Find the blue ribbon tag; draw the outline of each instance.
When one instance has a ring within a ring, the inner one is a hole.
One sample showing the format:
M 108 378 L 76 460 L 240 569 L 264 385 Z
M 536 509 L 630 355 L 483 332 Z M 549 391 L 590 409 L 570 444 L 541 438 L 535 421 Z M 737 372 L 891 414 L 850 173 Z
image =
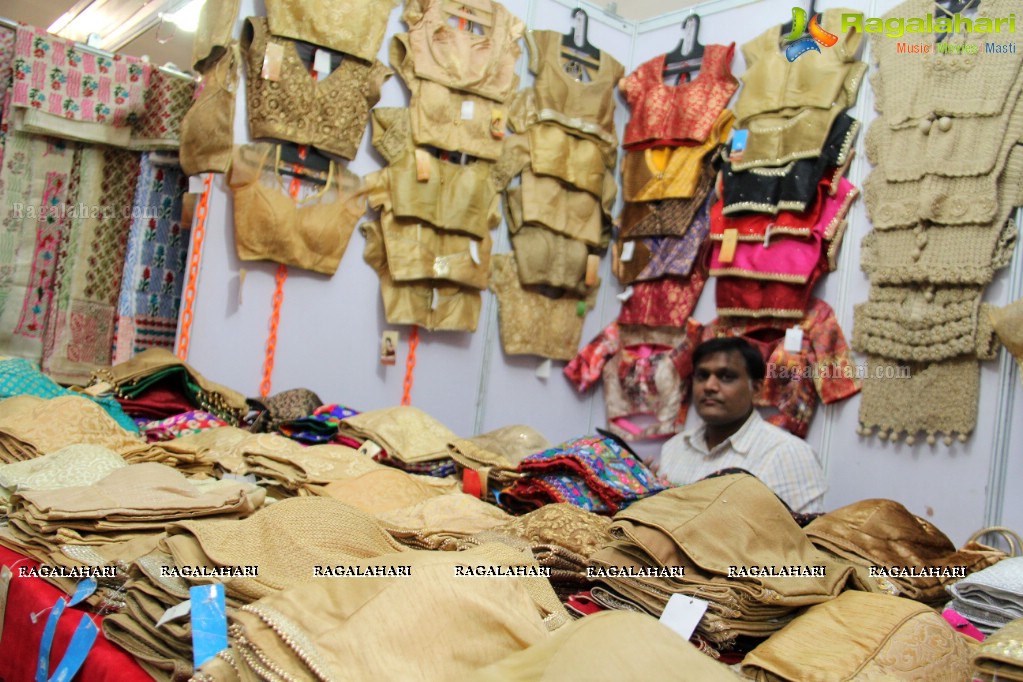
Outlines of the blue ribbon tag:
M 48 677 L 50 652 L 58 621 L 68 603 L 65 598 L 60 597 L 52 608 L 44 628 L 43 635 L 40 645 L 35 682 L 47 682 Z
M 198 668 L 228 647 L 226 610 L 224 588 L 223 584 L 215 584 L 194 586 L 190 588 L 192 640 L 193 644 L 193 667 Z
M 66 652 L 49 682 L 69 682 L 79 670 L 85 661 L 98 636 L 99 629 L 88 614 L 83 614 Z
M 745 129 L 735 129 L 733 132 L 731 144 L 731 152 L 736 153 L 743 152 L 747 145 L 749 131 Z
M 76 588 L 71 600 L 67 605 L 73 607 L 80 603 L 92 595 L 96 590 L 98 586 L 96 580 L 92 578 L 88 578 L 79 582 L 76 586 Z

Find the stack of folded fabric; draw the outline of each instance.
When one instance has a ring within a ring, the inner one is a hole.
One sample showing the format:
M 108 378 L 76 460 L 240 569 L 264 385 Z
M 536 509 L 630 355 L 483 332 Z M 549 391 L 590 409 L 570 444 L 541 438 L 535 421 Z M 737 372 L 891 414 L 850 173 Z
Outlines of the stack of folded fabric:
M 0 465 L 0 514 L 6 514 L 6 507 L 13 493 L 26 490 L 49 490 L 97 483 L 114 470 L 129 466 L 121 455 L 103 446 L 80 444 L 67 446 L 49 454 L 18 462 Z
M 819 549 L 858 565 L 884 579 L 890 593 L 938 607 L 946 600 L 945 588 L 964 576 L 1001 562 L 1006 554 L 973 541 L 958 550 L 941 531 L 925 520 L 910 513 L 903 505 L 891 500 L 872 499 L 857 502 L 819 517 L 804 528 L 806 535 Z
M 878 115 L 867 132 L 866 149 L 873 169 L 864 186 L 867 211 L 873 228 L 862 242 L 861 267 L 871 281 L 869 300 L 856 309 L 855 349 L 867 353 L 868 373 L 860 406 L 860 433 L 891 440 L 903 438 L 911 445 L 921 432 L 932 445 L 944 433 L 944 444 L 967 440 L 976 423 L 980 376 L 979 361 L 994 357 L 982 298 L 996 272 L 1010 264 L 1018 233 L 1011 215 L 1023 202 L 1023 62 L 1019 53 L 992 60 L 981 58 L 964 47 L 974 40 L 967 18 L 937 44 L 949 50 L 939 59 L 902 59 L 901 50 L 933 49 L 931 35 L 915 34 L 899 42 L 871 33 L 871 53 L 879 68 L 871 78 Z M 887 25 L 936 12 L 931 0 L 904 0 L 882 17 Z M 985 0 L 981 13 L 988 17 L 1006 16 L 1019 7 L 1015 0 Z M 913 367 L 912 376 L 899 381 L 886 380 L 900 366 Z
M 390 535 L 405 546 L 423 550 L 459 550 L 475 544 L 471 539 L 476 534 L 507 524 L 513 517 L 498 507 L 471 496 L 456 491 L 451 494 L 436 496 L 408 507 L 377 513 L 377 517 Z
M 365 412 L 341 420 L 339 427 L 339 436 L 358 447 L 359 451 L 382 463 L 411 472 L 443 477 L 454 473 L 455 467 L 447 445 L 458 437 L 435 418 L 413 407 L 401 406 Z
M 40 489 L 20 489 L 11 495 L 7 525 L 0 537 L 0 544 L 44 563 L 70 566 L 115 566 L 123 569 L 133 560 L 152 551 L 161 538 L 168 523 L 177 519 L 210 517 L 239 518 L 249 515 L 263 504 L 265 492 L 256 486 L 233 481 L 191 481 L 174 469 L 158 463 L 143 463 L 114 468 L 111 459 L 100 451 L 74 451 L 70 453 L 90 457 L 89 461 L 110 471 L 96 482 L 56 488 L 51 485 Z M 76 581 L 70 579 L 51 578 L 59 587 L 70 591 Z M 51 481 L 71 474 L 62 470 L 51 470 Z M 79 470 L 74 482 L 90 480 L 88 474 Z M 106 586 L 117 587 L 124 578 L 120 575 Z M 64 452 L 55 465 L 67 460 L 68 453 Z M 108 596 L 97 592 L 96 600 Z
M 1023 558 L 1007 558 L 946 587 L 953 598 L 949 606 L 965 617 L 983 633 L 989 634 L 1017 619 L 1023 618 Z
M 986 638 L 976 650 L 973 660 L 974 666 L 973 678 L 986 682 L 995 682 L 999 680 L 1023 681 L 1023 648 L 1020 643 L 1023 639 L 1023 618 L 1012 621 L 999 629 Z
M 521 425 L 511 425 L 467 439 L 455 439 L 448 444 L 449 451 L 460 474 L 463 492 L 496 503 L 498 495 L 520 477 L 515 469 L 524 457 L 549 449 L 552 444 L 541 434 L 529 426 Z
M 341 419 L 360 414 L 355 409 L 339 404 L 329 404 L 318 407 L 306 416 L 281 421 L 277 428 L 278 432 L 294 440 L 308 444 L 322 444 L 334 441 L 338 434 L 338 429 Z
M 695 633 L 719 647 L 728 647 L 739 636 L 767 637 L 795 617 L 801 607 L 827 601 L 840 594 L 854 574 L 853 569 L 815 549 L 773 492 L 752 476 L 732 474 L 709 479 L 684 487 L 672 489 L 641 501 L 616 514 L 609 533 L 616 539 L 590 557 L 597 577 L 591 594 L 604 607 L 643 611 L 659 617 L 673 594 L 693 596 L 709 603 Z
M 800 682 L 806 680 L 915 680 L 930 682 L 958 682 L 971 679 L 972 661 L 977 648 L 975 640 L 957 632 L 939 615 L 924 605 L 886 595 L 847 590 L 831 601 L 816 605 L 751 651 L 743 660 L 742 671 L 747 678 L 772 682 Z
M 125 612 L 106 618 L 102 626 L 107 637 L 133 654 L 142 666 L 159 679 L 187 679 L 191 674 L 191 630 L 187 622 L 156 625 L 165 611 L 187 599 L 190 586 L 219 582 L 224 584 L 227 604 L 233 609 L 281 591 L 310 584 L 316 568 L 352 564 L 359 560 L 393 554 L 404 550 L 370 516 L 334 500 L 319 498 L 282 500 L 243 520 L 194 519 L 170 524 L 160 548 L 134 562 L 125 597 Z
M 630 451 L 613 438 L 598 435 L 577 438 L 524 458 L 516 469 L 521 476 L 501 497 L 501 505 L 511 509 L 531 509 L 555 502 L 567 502 L 588 511 L 612 514 L 635 501 L 671 487 L 669 482 L 656 476 Z
M 230 613 L 229 647 L 199 669 L 195 679 L 205 681 L 265 679 L 467 679 L 472 671 L 548 639 L 550 632 L 567 624 L 570 620 L 544 577 L 494 577 L 452 578 L 458 568 L 534 570 L 538 567 L 530 555 L 503 545 L 487 545 L 462 552 L 409 552 L 350 562 L 358 566 L 409 568 L 405 576 L 364 578 L 357 580 L 320 579 L 264 598 Z M 394 647 L 395 637 L 414 645 Z

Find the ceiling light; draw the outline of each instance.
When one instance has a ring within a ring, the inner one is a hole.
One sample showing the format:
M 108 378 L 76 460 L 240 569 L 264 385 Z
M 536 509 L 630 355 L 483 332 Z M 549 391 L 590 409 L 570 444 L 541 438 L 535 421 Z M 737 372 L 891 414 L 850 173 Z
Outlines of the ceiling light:
M 161 14 L 161 18 L 172 23 L 185 32 L 190 33 L 194 33 L 197 29 L 202 8 L 206 0 L 192 0 L 188 4 L 171 13 Z

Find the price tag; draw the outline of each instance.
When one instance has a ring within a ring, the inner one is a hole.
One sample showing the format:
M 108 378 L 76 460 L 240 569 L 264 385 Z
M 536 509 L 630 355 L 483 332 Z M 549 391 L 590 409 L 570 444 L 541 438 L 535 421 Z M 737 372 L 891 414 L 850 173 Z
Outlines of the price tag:
M 261 71 L 261 77 L 266 80 L 275 81 L 279 81 L 284 52 L 283 44 L 278 43 L 274 43 L 270 42 L 266 47 L 264 55 L 264 59 Z
M 745 129 L 737 129 L 733 131 L 731 146 L 731 153 L 743 153 L 748 143 L 748 137 L 749 131 Z
M 327 75 L 332 71 L 331 66 L 331 55 L 329 51 L 317 48 L 314 54 L 313 68 L 321 77 Z
M 6 606 L 9 589 L 13 574 L 11 569 L 5 565 L 0 568 L 0 639 L 2 639 L 3 630 Z
M 635 240 L 630 240 L 623 242 L 620 260 L 622 262 L 628 262 L 633 259 L 635 251 Z
M 584 284 L 588 287 L 593 287 L 597 285 L 599 281 L 598 276 L 600 261 L 600 257 L 595 254 L 589 254 L 587 258 Z
M 67 606 L 74 607 L 95 593 L 98 586 L 97 581 L 92 578 L 88 578 L 79 582 L 71 599 Z
M 617 295 L 616 298 L 620 301 L 624 303 L 631 299 L 634 294 L 634 288 L 630 285 L 625 291 Z
M 469 245 L 470 257 L 476 265 L 480 265 L 481 263 L 479 252 L 479 243 L 475 240 L 470 240 Z
M 687 640 L 691 638 L 702 617 L 707 609 L 709 603 L 697 598 L 675 593 L 669 600 L 659 620 L 665 625 Z
M 536 371 L 536 376 L 543 380 L 549 379 L 551 374 L 552 362 L 549 358 L 543 361 L 538 367 Z
M 802 346 L 804 333 L 801 327 L 796 326 L 786 330 L 784 345 L 784 350 L 791 353 L 800 353 L 802 350 Z
M 373 441 L 365 441 L 357 451 L 370 457 L 375 457 L 384 449 Z
M 189 614 L 191 609 L 191 600 L 186 600 L 179 604 L 166 610 L 159 620 L 157 622 L 155 627 L 159 628 L 170 621 L 177 620 Z
M 429 182 L 431 175 L 432 156 L 425 150 L 416 148 L 415 155 L 417 179 L 420 182 Z
M 228 647 L 226 610 L 225 603 L 224 584 L 215 584 L 194 586 L 190 588 L 192 638 L 194 667 L 198 668 Z
M 438 289 L 434 288 L 432 292 L 431 306 L 430 307 L 431 311 L 436 310 L 439 304 L 439 293 Z
M 723 239 L 719 254 L 719 261 L 722 263 L 731 263 L 734 259 L 738 241 L 738 231 L 732 227 L 724 231 Z
M 464 100 L 461 105 L 461 120 L 471 120 L 474 118 L 475 110 L 475 102 L 470 100 Z
M 203 194 L 205 186 L 204 181 L 204 175 L 198 174 L 189 177 L 189 193 L 196 194 Z

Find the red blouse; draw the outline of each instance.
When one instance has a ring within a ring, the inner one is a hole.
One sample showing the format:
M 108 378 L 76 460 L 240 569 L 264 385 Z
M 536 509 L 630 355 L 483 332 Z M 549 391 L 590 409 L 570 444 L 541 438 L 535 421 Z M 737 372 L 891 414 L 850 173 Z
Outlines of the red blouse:
M 700 71 L 692 81 L 673 86 L 664 83 L 663 74 L 666 55 L 661 55 L 646 62 L 621 81 L 619 87 L 633 113 L 626 128 L 623 147 L 629 150 L 640 149 L 657 145 L 680 146 L 706 141 L 716 120 L 738 88 L 738 80 L 730 73 L 735 44 L 726 45 L 706 45 Z

